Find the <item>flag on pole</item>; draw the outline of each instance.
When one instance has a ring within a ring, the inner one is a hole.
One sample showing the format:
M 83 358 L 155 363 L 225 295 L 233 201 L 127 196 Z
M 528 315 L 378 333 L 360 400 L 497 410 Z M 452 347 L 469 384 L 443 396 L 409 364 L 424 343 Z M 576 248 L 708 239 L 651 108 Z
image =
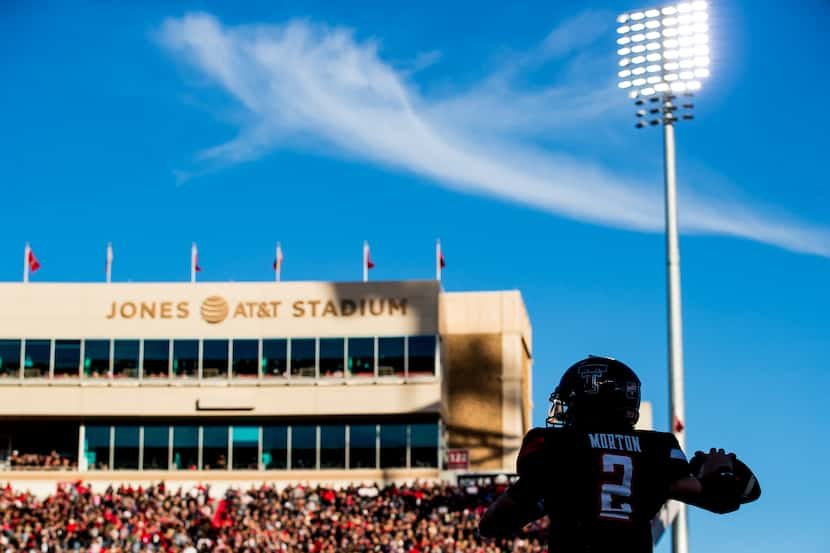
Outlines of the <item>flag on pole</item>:
M 106 253 L 106 264 L 105 268 L 106 282 L 109 283 L 111 282 L 112 273 L 113 253 L 112 244 L 108 242 Z
M 279 241 L 276 246 L 275 259 L 273 263 L 273 268 L 275 272 L 275 278 L 278 283 L 281 279 L 281 270 L 284 258 Z
M 201 272 L 202 270 L 198 262 L 198 252 L 197 247 L 195 241 L 192 245 L 191 260 L 191 282 L 196 282 L 196 273 Z
M 363 281 L 366 282 L 368 281 L 368 270 L 374 268 L 375 264 L 371 261 L 369 245 L 368 241 L 364 241 L 363 262 Z
M 446 265 L 444 257 L 441 247 L 440 240 L 436 240 L 436 279 L 440 281 L 442 277 L 442 271 Z
M 24 270 L 23 281 L 28 282 L 30 273 L 36 272 L 41 266 L 41 265 L 28 243 L 26 243 L 24 249 Z
M 36 272 L 42 266 L 31 249 L 30 250 L 28 256 L 29 268 L 32 273 Z

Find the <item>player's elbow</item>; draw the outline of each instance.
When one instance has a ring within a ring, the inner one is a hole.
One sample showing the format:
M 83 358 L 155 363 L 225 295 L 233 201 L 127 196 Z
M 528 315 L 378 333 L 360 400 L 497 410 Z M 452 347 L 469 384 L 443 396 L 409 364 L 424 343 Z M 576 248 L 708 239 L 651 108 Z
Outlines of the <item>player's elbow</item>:
M 517 523 L 514 519 L 516 518 L 516 505 L 507 494 L 503 494 L 492 504 L 482 516 L 479 525 L 479 533 L 482 537 L 491 538 L 507 536 L 516 530 Z

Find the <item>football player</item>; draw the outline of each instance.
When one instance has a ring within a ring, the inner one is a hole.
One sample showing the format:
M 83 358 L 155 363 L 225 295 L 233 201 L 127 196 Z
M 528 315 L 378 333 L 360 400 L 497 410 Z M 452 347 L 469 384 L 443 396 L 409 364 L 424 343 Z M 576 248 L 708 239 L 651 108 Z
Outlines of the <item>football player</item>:
M 569 367 L 552 395 L 547 428 L 532 429 L 524 438 L 517 461 L 518 481 L 493 503 L 481 519 L 479 529 L 484 537 L 510 535 L 528 523 L 546 514 L 550 517 L 549 548 L 550 552 L 603 552 L 648 553 L 652 551 L 651 521 L 668 499 L 675 499 L 717 513 L 729 513 L 760 496 L 760 488 L 752 472 L 732 454 L 713 449 L 707 454 L 698 452 L 692 462 L 688 462 L 675 437 L 670 433 L 635 430 L 640 404 L 640 380 L 626 364 L 610 358 L 591 356 Z

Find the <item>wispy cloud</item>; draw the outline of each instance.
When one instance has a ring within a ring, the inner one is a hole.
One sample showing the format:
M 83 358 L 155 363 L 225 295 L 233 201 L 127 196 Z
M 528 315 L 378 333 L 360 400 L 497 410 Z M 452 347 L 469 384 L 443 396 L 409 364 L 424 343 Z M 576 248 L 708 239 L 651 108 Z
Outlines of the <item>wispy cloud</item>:
M 574 219 L 626 229 L 657 231 L 663 227 L 662 199 L 638 179 L 609 169 L 600 163 L 532 146 L 528 137 L 583 126 L 606 116 L 620 101 L 608 81 L 592 84 L 590 94 L 580 94 L 579 77 L 566 71 L 556 86 L 538 90 L 519 85 L 511 72 L 498 69 L 475 86 L 447 97 L 432 100 L 420 94 L 410 75 L 381 59 L 377 41 L 358 41 L 350 30 L 298 20 L 278 25 L 226 26 L 210 15 L 199 13 L 166 20 L 160 30 L 161 41 L 169 50 L 227 92 L 244 109 L 238 137 L 200 153 L 201 162 L 220 167 L 258 158 L 280 147 L 314 147 L 426 176 L 446 187 L 521 203 Z M 760 208 L 743 208 L 687 193 L 684 198 L 681 223 L 686 231 L 737 236 L 793 250 L 830 257 L 830 229 L 770 215 Z M 574 55 L 575 49 L 585 48 L 604 31 L 605 18 L 588 11 L 554 29 L 538 48 L 516 58 L 516 65 L 544 66 L 549 59 Z M 437 60 L 436 53 L 412 64 L 416 69 Z

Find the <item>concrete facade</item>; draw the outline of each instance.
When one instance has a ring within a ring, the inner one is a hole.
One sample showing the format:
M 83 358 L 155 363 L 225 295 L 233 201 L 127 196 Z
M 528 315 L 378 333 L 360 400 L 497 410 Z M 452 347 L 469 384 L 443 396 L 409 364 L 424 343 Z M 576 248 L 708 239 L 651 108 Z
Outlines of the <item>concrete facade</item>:
M 252 421 L 402 420 L 406 417 L 433 418 L 439 422 L 441 456 L 448 447 L 469 449 L 471 471 L 511 470 L 522 435 L 531 427 L 532 337 L 530 323 L 519 291 L 444 293 L 436 281 L 354 283 L 299 282 L 265 283 L 126 283 L 102 284 L 0 283 L 0 340 L 22 340 L 20 370 L 0 376 L 0 437 L 14 432 L 14 425 L 33 420 L 77 421 L 80 426 L 105 420 L 132 421 Z M 124 379 L 105 374 L 91 379 L 80 365 L 77 374 L 57 376 L 54 341 L 48 370 L 33 371 L 26 366 L 25 343 L 36 340 L 83 340 L 158 339 L 179 339 L 229 339 L 232 358 L 234 339 L 259 339 L 261 359 L 264 339 L 316 338 L 318 359 L 321 337 L 374 338 L 376 372 L 367 376 L 342 375 L 324 378 L 321 370 L 304 379 L 288 371 L 284 378 L 270 378 L 262 372 L 240 379 L 231 371 L 209 379 L 200 360 L 199 378 L 176 378 L 173 367 L 161 378 L 149 378 L 139 366 Z M 410 371 L 383 373 L 377 350 L 380 338 L 437 336 L 435 370 L 431 373 Z M 438 476 L 443 466 L 438 468 L 385 471 L 236 471 L 233 478 L 309 480 L 311 475 L 331 482 L 339 479 Z M 95 473 L 94 478 L 146 479 L 156 474 L 142 470 L 137 473 Z M 175 477 L 194 479 L 192 471 Z

